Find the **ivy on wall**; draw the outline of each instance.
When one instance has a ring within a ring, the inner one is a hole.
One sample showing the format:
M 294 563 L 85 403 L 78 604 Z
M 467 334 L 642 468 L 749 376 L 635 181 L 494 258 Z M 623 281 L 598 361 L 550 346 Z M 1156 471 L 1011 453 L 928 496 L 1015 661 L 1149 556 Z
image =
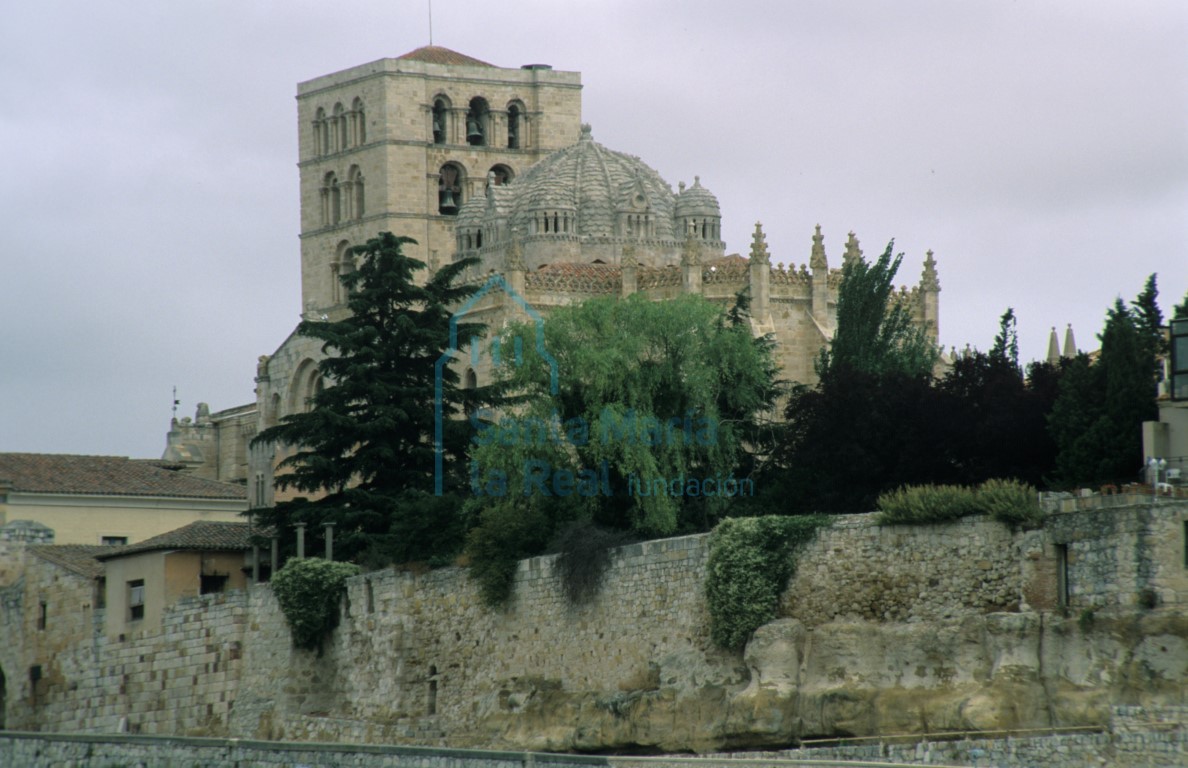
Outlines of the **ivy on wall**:
M 705 587 L 711 622 L 711 637 L 718 646 L 729 649 L 740 649 L 758 627 L 776 618 L 780 596 L 795 571 L 797 549 L 814 538 L 818 529 L 829 524 L 829 518 L 822 516 L 767 516 L 725 519 L 712 531 Z
M 293 558 L 271 578 L 272 589 L 289 624 L 294 644 L 298 648 L 320 651 L 322 640 L 338 623 L 340 601 L 346 590 L 345 580 L 359 572 L 358 566 L 348 563 L 329 561 L 318 558 Z

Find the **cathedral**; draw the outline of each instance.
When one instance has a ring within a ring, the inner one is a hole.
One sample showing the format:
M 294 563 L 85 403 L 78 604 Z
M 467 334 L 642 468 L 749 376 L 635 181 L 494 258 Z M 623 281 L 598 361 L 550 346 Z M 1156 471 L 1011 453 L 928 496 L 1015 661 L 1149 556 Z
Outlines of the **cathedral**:
M 598 144 L 589 125 L 582 124 L 580 74 L 533 63 L 513 69 L 498 67 L 442 47 L 430 46 L 300 83 L 298 89 L 302 304 L 306 319 L 340 319 L 347 310 L 339 276 L 355 268 L 351 249 L 384 230 L 416 239 L 405 251 L 434 269 L 455 259 L 476 255 L 481 263 L 466 279 L 481 282 L 499 274 L 508 290 L 488 292 L 467 315 L 493 329 L 523 317 L 523 303 L 546 316 L 551 308 L 599 296 L 641 293 L 657 301 L 692 292 L 728 306 L 740 290 L 750 290 L 753 331 L 774 337 L 783 379 L 808 383 L 814 381 L 813 360 L 832 336 L 842 264 L 861 256 L 857 238 L 850 232 L 841 261 L 830 267 L 819 226 L 812 235 L 807 266 L 774 265 L 758 223 L 746 256 L 726 253 L 718 198 L 697 178 L 675 190 L 640 158 Z M 291 334 L 273 354 L 258 358 L 255 402 L 213 413 L 202 403 L 193 419 L 173 419 L 163 459 L 185 466 L 197 476 L 246 484 L 250 507 L 269 506 L 275 499 L 271 473 L 278 458 L 274 449 L 249 449 L 253 435 L 301 409 L 323 384 L 319 374 L 320 342 Z M 937 340 L 939 285 L 935 262 L 929 251 L 919 283 L 898 293 L 930 338 Z M 492 371 L 481 361 L 459 360 L 465 385 L 485 383 Z

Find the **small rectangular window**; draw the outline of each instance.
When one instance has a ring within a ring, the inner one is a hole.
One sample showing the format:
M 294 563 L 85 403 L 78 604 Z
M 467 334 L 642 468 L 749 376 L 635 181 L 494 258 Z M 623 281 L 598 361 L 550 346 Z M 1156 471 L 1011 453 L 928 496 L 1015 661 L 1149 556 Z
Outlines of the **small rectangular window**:
M 43 631 L 47 629 L 48 606 L 46 600 L 39 601 L 39 610 L 37 622 L 37 629 Z
M 134 580 L 128 582 L 128 594 L 129 620 L 140 620 L 144 618 L 145 593 L 144 580 Z
M 202 574 L 200 577 L 200 594 L 207 594 L 223 592 L 229 577 L 227 574 Z
M 100 542 L 101 545 L 108 546 L 123 546 L 128 544 L 128 536 L 102 536 Z

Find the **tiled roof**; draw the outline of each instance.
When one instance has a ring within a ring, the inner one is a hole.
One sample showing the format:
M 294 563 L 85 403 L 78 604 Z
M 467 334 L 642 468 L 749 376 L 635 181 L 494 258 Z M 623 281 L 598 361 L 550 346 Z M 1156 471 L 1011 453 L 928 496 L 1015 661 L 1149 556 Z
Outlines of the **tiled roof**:
M 495 66 L 488 63 L 443 47 L 430 45 L 422 47 L 400 56 L 396 58 L 406 60 L 412 60 L 435 64 L 491 67 Z
M 13 491 L 115 496 L 154 496 L 205 499 L 246 499 L 246 492 L 242 486 L 198 478 L 162 467 L 159 462 L 133 460 L 125 457 L 19 453 L 0 453 L 0 483 L 9 482 Z
M 198 521 L 190 524 L 131 545 L 109 548 L 98 558 L 104 560 L 156 550 L 240 551 L 251 549 L 249 523 L 238 523 L 207 521 Z
M 100 578 L 104 573 L 102 564 L 96 558 L 98 554 L 111 552 L 116 548 L 109 545 L 36 545 L 28 548 L 31 553 L 45 560 L 89 579 Z
M 569 290 L 599 293 L 618 292 L 621 285 L 621 269 L 616 265 L 557 262 L 545 265 L 534 271 L 526 274 L 525 285 L 538 290 Z

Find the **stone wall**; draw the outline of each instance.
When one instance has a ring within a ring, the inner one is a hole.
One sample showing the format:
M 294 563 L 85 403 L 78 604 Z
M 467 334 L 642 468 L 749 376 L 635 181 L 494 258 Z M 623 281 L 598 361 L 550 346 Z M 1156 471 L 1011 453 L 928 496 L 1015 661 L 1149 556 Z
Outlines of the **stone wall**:
M 1112 510 L 1106 518 L 1089 511 L 1058 516 L 1047 531 L 1017 532 L 982 518 L 926 527 L 878 527 L 870 515 L 841 518 L 798 554 L 799 568 L 782 599 L 780 619 L 761 628 L 743 652 L 725 652 L 711 644 L 703 588 L 708 553 L 705 535 L 634 544 L 615 551 L 600 594 L 581 606 L 566 603 L 549 556 L 520 562 L 512 602 L 501 610 L 487 609 L 463 570 L 451 568 L 421 573 L 381 570 L 350 579 L 339 625 L 320 653 L 296 650 L 269 587 L 184 600 L 168 612 L 161 629 L 109 642 L 99 629 L 55 653 L 60 669 L 44 699 L 31 709 L 9 680 L 9 721 L 47 730 L 231 736 L 251 738 L 548 750 L 706 751 L 793 743 L 807 737 L 1106 725 L 1118 702 L 1157 707 L 1188 705 L 1188 587 L 1182 559 L 1185 506 L 1138 505 Z M 1061 542 L 1071 550 L 1066 567 L 1076 600 L 1148 588 L 1156 600 L 1103 599 L 1093 611 L 1036 610 L 1031 597 L 1057 592 L 1053 555 Z
M 1019 545 L 1014 534 L 1004 525 L 985 518 L 970 518 L 953 525 L 915 526 L 880 526 L 870 514 L 835 518 L 833 526 L 820 532 L 817 541 L 800 556 L 798 570 L 783 598 L 782 614 L 812 627 L 836 620 L 915 622 L 1019 609 L 1020 588 Z

